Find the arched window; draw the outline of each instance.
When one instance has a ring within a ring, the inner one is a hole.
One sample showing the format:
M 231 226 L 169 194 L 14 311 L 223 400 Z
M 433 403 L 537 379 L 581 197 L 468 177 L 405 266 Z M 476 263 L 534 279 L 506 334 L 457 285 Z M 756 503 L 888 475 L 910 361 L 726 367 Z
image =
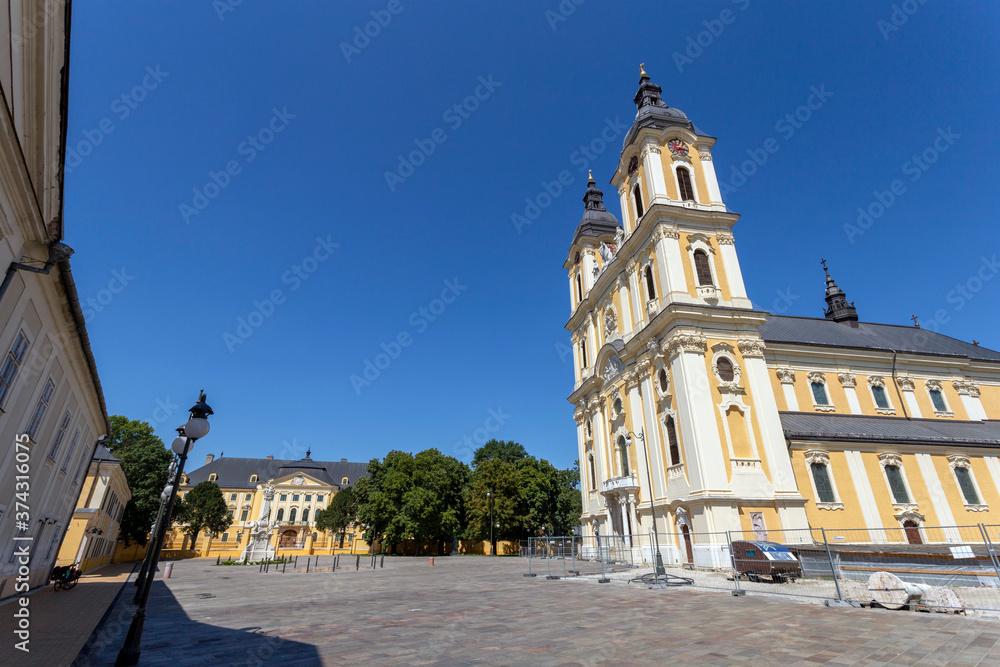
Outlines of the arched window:
M 585 369 L 588 367 L 587 353 L 586 344 L 586 340 L 585 338 L 581 340 L 580 346 L 581 352 L 582 368 Z
M 885 409 L 889 408 L 889 404 L 886 392 L 883 386 L 876 385 L 872 385 L 872 393 L 877 407 L 880 408 Z
M 660 368 L 657 375 L 658 380 L 661 393 L 665 393 L 668 391 L 669 385 L 668 377 L 665 368 Z
M 302 521 L 304 522 L 308 522 L 310 510 L 307 507 L 303 512 L 302 517 Z
M 628 451 L 625 439 L 622 435 L 618 441 L 621 459 L 621 476 L 626 477 L 630 476 Z
M 732 362 L 727 357 L 720 357 L 716 363 L 716 369 L 719 376 L 724 382 L 732 382 L 735 376 Z
M 681 167 L 677 167 L 677 176 L 679 187 L 681 201 L 693 201 L 695 200 L 690 173 L 687 168 Z
M 250 483 L 255 483 L 258 481 L 258 477 L 256 474 L 252 474 L 250 478 Z
M 582 281 L 579 272 L 576 276 L 576 278 L 577 302 L 581 302 L 583 298 L 582 293 Z
M 289 517 L 289 521 L 291 522 L 295 522 L 297 513 L 297 508 L 294 507 L 290 509 Z
M 680 463 L 679 447 L 676 430 L 676 426 L 673 417 L 669 416 L 666 421 L 665 426 L 667 435 L 671 465 L 676 465 Z
M 208 481 L 215 481 L 217 478 L 217 474 L 215 473 L 211 473 L 209 476 Z
M 276 519 L 279 522 L 283 520 L 284 514 L 284 508 L 279 508 L 277 512 Z
M 588 463 L 591 489 L 596 490 L 597 487 L 596 482 L 596 474 L 595 469 L 594 458 L 591 453 L 588 457 Z
M 638 225 L 639 221 L 644 213 L 642 197 L 639 184 L 637 183 L 633 189 L 633 193 L 636 211 L 636 224 Z
M 938 412 L 947 412 L 947 407 L 943 398 L 941 389 L 933 389 L 929 390 L 929 394 L 933 404 L 934 410 Z
M 699 286 L 713 286 L 713 281 L 712 274 L 707 253 L 703 250 L 699 249 L 694 252 L 693 257 Z
M 347 477 L 343 477 L 342 480 L 341 484 L 346 486 L 347 485 L 349 484 L 349 478 Z
M 645 272 L 645 276 L 646 284 L 647 288 L 648 300 L 652 300 L 656 298 L 655 287 L 651 267 L 647 265 Z
M 814 401 L 816 405 L 829 405 L 829 401 L 826 390 L 826 387 L 824 383 L 820 381 L 811 381 L 811 387 Z

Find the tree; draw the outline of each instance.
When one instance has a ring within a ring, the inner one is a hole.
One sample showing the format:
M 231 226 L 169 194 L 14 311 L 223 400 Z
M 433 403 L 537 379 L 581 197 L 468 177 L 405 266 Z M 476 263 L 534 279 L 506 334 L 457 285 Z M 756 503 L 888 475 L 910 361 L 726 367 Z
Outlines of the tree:
M 469 469 L 455 458 L 443 455 L 438 449 L 428 449 L 417 454 L 413 460 L 413 475 L 410 489 L 403 496 L 402 514 L 405 521 L 405 534 L 416 541 L 416 553 L 419 554 L 421 543 L 426 538 L 436 539 L 442 552 L 444 541 L 450 541 L 459 534 L 462 523 L 463 492 L 468 479 Z
M 413 466 L 413 455 L 406 452 L 395 450 L 389 452 L 383 461 L 372 459 L 367 469 L 368 475 L 359 479 L 355 485 L 359 500 L 358 520 L 365 525 L 364 539 L 374 548 L 375 541 L 386 542 L 394 546 L 406 537 L 406 523 L 401 513 L 404 495 L 411 485 Z
M 329 530 L 341 535 L 340 547 L 343 547 L 344 533 L 349 525 L 357 521 L 358 508 L 358 496 L 353 487 L 347 487 L 335 494 L 327 507 L 318 512 L 315 517 L 316 529 L 321 530 Z
M 215 534 L 219 534 L 229 527 L 232 522 L 225 499 L 218 485 L 213 482 L 203 481 L 186 493 L 180 503 L 180 508 L 175 515 L 174 522 L 186 527 L 187 532 L 192 536 L 192 546 L 197 542 L 198 535 L 203 529 Z
M 132 496 L 123 513 L 120 534 L 126 547 L 133 541 L 146 545 L 151 525 L 155 520 L 161 501 L 160 495 L 168 480 L 168 469 L 173 455 L 153 432 L 153 428 L 146 421 L 130 420 L 125 416 L 115 415 L 110 417 L 112 429 L 107 446 L 114 455 L 121 460 L 123 468 Z
M 473 470 L 486 461 L 491 460 L 500 460 L 509 463 L 515 463 L 529 456 L 522 445 L 513 441 L 500 441 L 491 439 L 478 448 L 474 454 L 472 464 Z

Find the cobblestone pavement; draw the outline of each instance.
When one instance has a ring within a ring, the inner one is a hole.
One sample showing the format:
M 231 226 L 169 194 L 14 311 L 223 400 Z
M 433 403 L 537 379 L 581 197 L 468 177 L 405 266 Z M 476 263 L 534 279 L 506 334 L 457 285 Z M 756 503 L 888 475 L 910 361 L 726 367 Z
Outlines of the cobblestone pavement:
M 82 575 L 76 587 L 66 591 L 54 592 L 51 585 L 33 592 L 28 598 L 30 641 L 28 645 L 30 652 L 26 653 L 15 648 L 14 643 L 21 641 L 13 635 L 17 622 L 13 615 L 21 607 L 15 598 L 0 607 L 0 665 L 36 665 L 48 667 L 63 667 L 71 664 L 131 573 L 134 563 L 118 563 Z
M 831 608 L 754 596 L 735 598 L 725 593 L 676 588 L 653 590 L 621 581 L 609 584 L 522 577 L 525 562 L 512 558 L 458 557 L 438 559 L 432 568 L 426 558 L 386 558 L 384 569 L 260 574 L 257 567 L 216 566 L 211 559 L 176 562 L 172 579 L 155 583 L 144 633 L 141 665 L 328 665 L 343 664 L 392 665 L 817 665 L 1000 665 L 1000 620 L 880 610 Z M 121 640 L 117 639 L 78 664 L 112 664 Z

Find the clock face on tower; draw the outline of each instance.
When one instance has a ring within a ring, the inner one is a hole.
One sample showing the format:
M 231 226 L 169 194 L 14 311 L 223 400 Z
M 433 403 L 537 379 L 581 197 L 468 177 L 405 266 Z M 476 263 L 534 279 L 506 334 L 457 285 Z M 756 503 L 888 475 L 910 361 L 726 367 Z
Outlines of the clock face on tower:
M 685 156 L 689 155 L 689 150 L 686 144 L 682 141 L 678 139 L 673 139 L 668 142 L 668 147 L 672 154 L 676 155 Z

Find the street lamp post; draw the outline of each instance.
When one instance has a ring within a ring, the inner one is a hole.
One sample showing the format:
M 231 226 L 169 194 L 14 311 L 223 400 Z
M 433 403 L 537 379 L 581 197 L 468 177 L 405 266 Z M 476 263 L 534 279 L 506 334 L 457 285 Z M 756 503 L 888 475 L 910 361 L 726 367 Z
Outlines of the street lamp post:
M 492 490 L 488 490 L 487 495 L 489 501 L 490 509 L 490 534 L 491 556 L 495 556 L 494 534 L 493 532 L 494 528 L 493 513 L 493 505 Z
M 168 469 L 168 480 L 161 494 L 161 504 L 158 510 L 157 516 L 151 528 L 150 535 L 147 545 L 147 549 L 142 562 L 139 574 L 134 584 L 137 588 L 136 594 L 133 600 L 133 604 L 138 604 L 142 589 L 145 583 L 150 562 L 154 552 L 158 552 L 156 541 L 159 534 L 159 529 L 163 518 L 166 505 L 170 497 L 172 488 L 175 483 L 177 460 L 172 460 Z
M 183 474 L 184 467 L 188 454 L 197 440 L 208 434 L 210 426 L 207 417 L 213 414 L 212 409 L 207 405 L 205 393 L 201 391 L 197 402 L 190 410 L 190 417 L 186 424 L 178 430 L 183 433 L 172 444 L 172 449 L 179 457 L 175 478 L 176 483 L 171 486 L 170 493 L 159 528 L 157 538 L 153 546 L 155 550 L 149 564 L 147 576 L 141 590 L 141 595 L 124 644 L 117 656 L 116 667 L 130 666 L 138 664 L 141 652 L 141 639 L 146 613 L 146 607 L 159 558 L 159 547 L 163 541 L 177 495 L 178 486 Z
M 646 445 L 644 433 L 641 428 L 639 435 L 629 431 L 626 435 L 626 446 L 630 446 L 632 442 L 631 436 L 637 437 L 642 444 L 646 464 L 650 498 L 651 518 L 655 547 L 654 574 L 654 582 L 659 583 L 658 578 L 661 574 L 665 574 L 656 529 L 654 500 L 648 452 Z

